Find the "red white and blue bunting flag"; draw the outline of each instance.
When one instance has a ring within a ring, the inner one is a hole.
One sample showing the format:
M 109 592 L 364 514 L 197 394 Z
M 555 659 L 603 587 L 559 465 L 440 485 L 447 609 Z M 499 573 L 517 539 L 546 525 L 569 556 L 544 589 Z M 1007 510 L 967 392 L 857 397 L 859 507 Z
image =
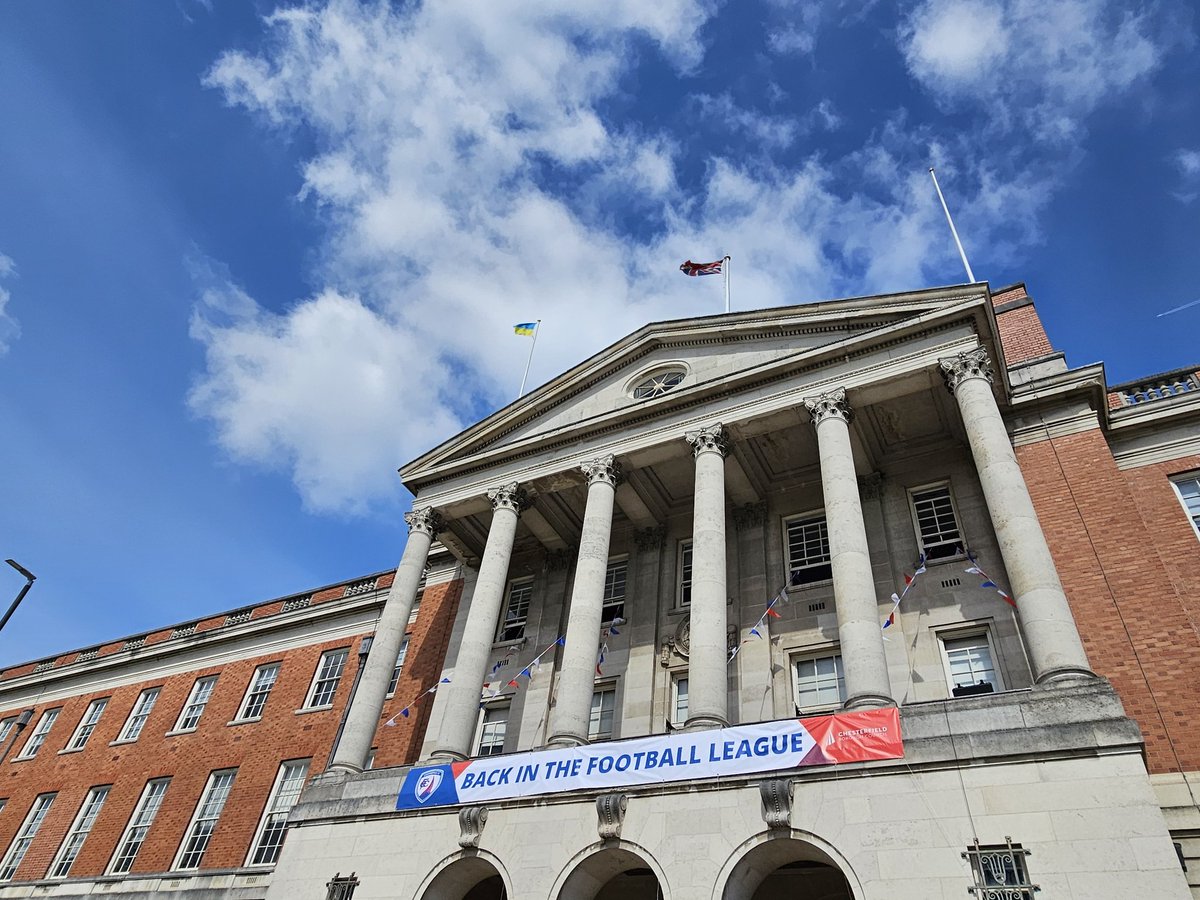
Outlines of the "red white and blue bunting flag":
M 445 676 L 442 680 L 420 694 L 406 706 L 384 723 L 386 727 L 395 727 L 397 717 L 409 718 L 412 708 L 423 698 L 436 692 L 441 684 L 451 684 L 451 679 Z
M 1015 609 L 1017 604 L 1011 595 L 999 587 L 995 581 L 979 566 L 976 554 L 968 549 L 966 553 L 971 565 L 964 571 L 968 574 L 976 575 L 983 579 L 980 585 L 981 588 L 991 589 L 996 591 L 1004 601 Z
M 882 623 L 881 628 L 884 632 L 895 625 L 898 607 L 919 576 L 927 572 L 925 554 L 921 553 L 914 573 L 910 575 L 903 573 L 904 587 L 899 594 L 893 592 L 891 596 L 892 606 Z M 888 640 L 885 633 L 884 640 Z
M 542 658 L 557 646 L 565 646 L 565 640 L 564 636 L 559 636 L 554 642 L 546 647 L 512 678 L 506 682 L 502 678 L 497 682 L 493 681 L 499 669 L 508 663 L 511 657 L 507 656 L 494 664 L 489 675 L 489 679 L 482 687 L 482 692 L 480 704 L 481 708 L 500 694 L 506 687 L 519 688 L 521 677 L 530 680 L 540 669 Z
M 749 630 L 749 634 L 756 639 L 764 639 L 769 630 L 768 621 L 772 618 L 782 618 L 781 614 L 776 608 L 779 604 L 788 602 L 787 590 L 789 586 L 798 584 L 799 569 L 792 572 L 789 576 L 788 582 L 782 587 L 768 604 L 765 610 L 753 627 Z M 740 642 L 730 653 L 728 662 L 732 663 L 744 645 L 750 642 L 750 637 Z

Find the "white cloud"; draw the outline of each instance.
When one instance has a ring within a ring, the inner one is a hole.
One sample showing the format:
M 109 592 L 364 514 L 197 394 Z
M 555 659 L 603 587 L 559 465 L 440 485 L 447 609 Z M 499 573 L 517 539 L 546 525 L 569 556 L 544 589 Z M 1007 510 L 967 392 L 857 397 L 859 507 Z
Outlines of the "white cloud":
M 786 116 L 776 116 L 743 107 L 736 103 L 730 94 L 726 92 L 718 95 L 699 94 L 694 98 L 699 107 L 700 113 L 704 118 L 721 123 L 724 127 L 752 137 L 755 143 L 769 149 L 787 148 L 796 138 L 798 127 L 794 119 Z
M 1173 156 L 1172 161 L 1179 171 L 1180 175 L 1180 187 L 1173 192 L 1175 197 L 1185 203 L 1192 203 L 1200 194 L 1200 150 L 1181 148 Z
M 925 0 L 908 18 L 902 30 L 902 46 L 911 74 L 948 104 L 972 103 L 987 109 L 996 128 L 1005 131 L 1021 127 L 1031 138 L 1057 141 L 1072 140 L 1081 126 L 1081 120 L 1106 98 L 1127 89 L 1157 68 L 1161 52 L 1149 35 L 1149 22 L 1121 4 L 1100 0 Z
M 749 308 L 926 285 L 956 259 L 925 171 L 930 160 L 940 166 L 966 237 L 998 264 L 1036 233 L 1036 217 L 1051 190 L 1048 173 L 1030 177 L 1003 155 L 985 165 L 976 134 L 958 131 L 948 144 L 894 116 L 859 150 L 842 158 L 797 155 L 789 126 L 767 115 L 737 109 L 727 94 L 698 99 L 733 116 L 762 143 L 791 149 L 793 162 L 784 167 L 767 152 L 750 159 L 708 158 L 702 184 L 679 185 L 680 136 L 603 119 L 602 109 L 639 53 L 661 53 L 681 72 L 692 71 L 703 57 L 698 33 L 711 10 L 699 0 L 530 2 L 508 7 L 460 2 L 363 6 L 349 1 L 273 14 L 263 51 L 221 56 L 207 82 L 274 128 L 303 130 L 318 149 L 303 165 L 303 198 L 320 209 L 329 230 L 318 275 L 328 286 L 281 313 L 264 309 L 222 274 L 200 273 L 204 295 L 192 328 L 207 357 L 190 400 L 195 411 L 213 422 L 219 443 L 233 458 L 288 470 L 311 510 L 356 513 L 397 497 L 395 468 L 515 396 L 530 343 L 512 334 L 512 323 L 543 318 L 530 384 L 534 386 L 649 320 L 721 311 L 722 295 L 717 279 L 685 279 L 675 270 L 680 260 L 733 255 L 733 307 Z M 796 127 L 838 129 L 841 114 L 823 101 Z
M 11 298 L 10 291 L 0 286 L 0 356 L 6 354 L 12 343 L 20 334 L 19 322 L 8 313 L 7 308 Z M 14 261 L 9 257 L 0 252 L 0 281 L 16 275 L 16 267 Z

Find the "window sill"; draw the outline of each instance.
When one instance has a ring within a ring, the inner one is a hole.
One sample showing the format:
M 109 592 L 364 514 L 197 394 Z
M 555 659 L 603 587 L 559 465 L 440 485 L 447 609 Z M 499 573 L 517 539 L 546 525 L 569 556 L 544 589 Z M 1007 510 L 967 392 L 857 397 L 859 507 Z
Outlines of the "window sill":
M 501 641 L 495 641 L 493 644 L 493 649 L 516 648 L 522 648 L 527 642 L 529 638 L 524 637 Z
M 57 752 L 57 755 L 65 755 L 83 752 L 82 751 L 86 748 L 86 743 L 84 746 L 76 748 L 65 748 Z
M 261 721 L 262 717 L 247 718 L 240 718 L 232 720 L 226 723 L 229 726 L 236 726 L 254 723 Z
M 817 581 L 795 585 L 788 585 L 787 590 L 788 594 L 802 592 L 816 588 L 825 588 L 832 587 L 833 583 L 832 578 L 828 578 Z
M 174 729 L 169 731 L 164 734 L 164 737 L 171 737 L 195 733 L 198 729 L 198 726 L 186 729 Z
M 294 715 L 301 715 L 328 711 L 333 709 L 333 704 L 321 705 L 323 706 L 301 708 L 294 711 Z
M 21 762 L 30 761 L 36 758 L 36 754 L 32 755 L 26 756 L 15 756 L 10 759 L 10 762 Z
M 138 738 L 128 738 L 124 739 L 118 739 L 113 741 L 109 743 L 109 746 L 118 746 L 128 744 L 132 744 L 137 742 Z

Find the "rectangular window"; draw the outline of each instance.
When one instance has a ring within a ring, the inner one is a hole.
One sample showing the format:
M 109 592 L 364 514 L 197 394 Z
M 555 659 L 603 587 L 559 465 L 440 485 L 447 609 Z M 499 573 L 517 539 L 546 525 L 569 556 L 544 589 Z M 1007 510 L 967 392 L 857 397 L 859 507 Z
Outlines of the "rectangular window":
M 926 558 L 931 561 L 953 557 L 961 553 L 962 538 L 957 521 L 955 510 L 948 485 L 935 486 L 911 491 L 910 496 L 921 545 Z
M 17 716 L 13 715 L 0 720 L 0 745 L 3 745 L 8 738 L 17 720 Z
M 387 694 L 390 697 L 395 693 L 400 675 L 406 658 L 409 644 L 409 636 L 405 635 L 400 646 L 394 668 L 390 678 Z
M 1004 845 L 981 845 L 977 840 L 961 855 L 970 861 L 975 887 L 967 889 L 975 896 L 985 898 L 995 897 L 1007 900 L 1032 900 L 1041 887 L 1030 881 L 1026 860 L 1031 852 L 1007 838 Z
M 831 558 L 826 517 L 823 513 L 790 519 L 785 523 L 789 578 L 789 585 L 805 585 L 830 580 L 832 576 Z
M 1200 476 L 1192 475 L 1174 479 L 1173 484 L 1198 537 L 1200 537 Z
M 677 608 L 689 608 L 691 601 L 692 579 L 692 540 L 681 541 L 679 548 L 679 579 L 677 601 Z
M 204 792 L 189 825 L 174 868 L 180 870 L 196 869 L 200 866 L 234 782 L 237 769 L 214 772 L 211 774 Z
M 179 731 L 186 731 L 195 729 L 210 698 L 217 682 L 219 676 L 214 675 L 200 678 L 195 682 L 188 699 L 183 708 L 174 730 Z
M 299 798 L 307 777 L 310 759 L 286 762 L 282 764 L 267 802 L 263 818 L 259 825 L 248 865 L 274 865 L 278 858 L 284 839 L 288 814 Z
M 941 639 L 950 687 L 954 696 L 964 696 L 979 693 L 988 693 L 1002 690 L 999 674 L 994 664 L 994 658 L 987 631 L 966 635 L 958 635 Z
M 504 748 L 509 710 L 508 706 L 489 706 L 484 711 L 483 715 L 477 756 L 488 756 L 502 753 Z
M 118 737 L 118 741 L 135 741 L 140 735 L 154 707 L 161 690 L 159 686 L 141 692 L 131 711 L 129 716 Z
M 51 709 L 43 712 L 35 728 L 15 759 L 28 759 L 33 758 L 44 743 L 61 710 L 57 709 Z
M 603 595 L 602 621 L 610 622 L 617 618 L 623 618 L 625 603 L 627 579 L 627 561 L 622 560 L 615 562 L 609 563 L 606 573 Z
M 318 666 L 304 708 L 320 708 L 332 705 L 338 684 L 345 667 L 349 651 L 345 648 L 323 653 Z
M 8 850 L 0 863 L 0 882 L 11 880 L 22 862 L 56 796 L 55 792 L 38 795 Z
M 270 693 L 278 678 L 281 666 L 278 662 L 257 667 L 252 677 L 238 714 L 238 720 L 248 720 L 261 718 Z
M 67 749 L 72 750 L 78 750 L 83 749 L 99 721 L 108 703 L 109 698 L 101 698 L 91 701 L 71 738 L 68 742 Z
M 117 845 L 117 849 L 109 869 L 109 874 L 123 874 L 130 871 L 161 805 L 171 778 L 152 779 L 147 783 L 127 826 Z
M 51 865 L 48 878 L 65 878 L 78 855 L 109 793 L 111 786 L 103 786 L 90 789 L 63 843 Z
M 839 706 L 845 701 L 845 688 L 842 660 L 839 654 L 798 658 L 793 661 L 796 695 L 796 705 L 799 710 L 809 711 L 817 709 Z
M 613 733 L 613 726 L 616 692 L 614 688 L 603 688 L 595 691 L 593 695 L 589 723 L 588 739 L 592 741 L 612 739 Z
M 672 680 L 672 725 L 681 726 L 686 722 L 688 715 L 688 675 L 679 675 Z
M 517 640 L 524 637 L 532 594 L 533 586 L 532 580 L 525 580 L 510 583 L 505 611 L 496 640 L 501 641 Z

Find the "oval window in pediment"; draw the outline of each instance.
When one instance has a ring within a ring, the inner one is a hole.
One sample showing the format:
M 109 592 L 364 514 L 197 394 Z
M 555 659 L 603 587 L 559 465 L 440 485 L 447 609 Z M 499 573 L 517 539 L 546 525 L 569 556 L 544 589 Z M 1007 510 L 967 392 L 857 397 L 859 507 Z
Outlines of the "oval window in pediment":
M 678 386 L 685 379 L 687 372 L 682 366 L 671 366 L 655 371 L 635 382 L 631 392 L 633 399 L 648 399 L 660 396 Z

